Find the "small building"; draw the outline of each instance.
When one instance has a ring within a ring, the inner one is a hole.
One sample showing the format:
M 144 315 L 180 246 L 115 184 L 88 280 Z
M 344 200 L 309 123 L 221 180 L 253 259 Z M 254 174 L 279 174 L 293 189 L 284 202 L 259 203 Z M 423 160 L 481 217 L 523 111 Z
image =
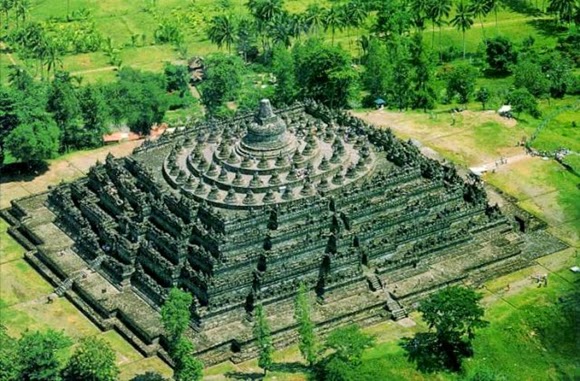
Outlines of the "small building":
M 384 109 L 382 108 L 386 105 L 386 101 L 385 100 L 381 98 L 376 98 L 374 102 L 376 106 L 377 109 Z

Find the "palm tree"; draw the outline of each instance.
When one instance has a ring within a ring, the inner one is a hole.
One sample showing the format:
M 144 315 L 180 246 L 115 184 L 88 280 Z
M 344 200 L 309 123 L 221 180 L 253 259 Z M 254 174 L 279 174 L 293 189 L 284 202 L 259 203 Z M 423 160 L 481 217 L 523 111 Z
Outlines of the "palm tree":
M 268 31 L 273 43 L 273 45 L 280 44 L 284 45 L 287 49 L 291 44 L 291 38 L 293 34 L 292 25 L 292 19 L 286 14 L 279 14 L 274 17 L 270 22 L 268 26 Z
M 236 40 L 236 27 L 234 21 L 230 15 L 218 15 L 213 17 L 210 23 L 209 27 L 207 31 L 208 38 L 220 48 L 225 45 L 231 54 L 231 46 Z
M 465 34 L 466 30 L 470 29 L 474 22 L 473 18 L 473 14 L 467 5 L 462 1 L 456 5 L 456 13 L 454 17 L 451 21 L 451 24 L 458 29 L 462 31 L 463 39 L 463 59 L 465 59 Z
M 339 9 L 342 14 L 342 18 L 344 22 L 344 26 L 347 30 L 351 28 L 356 28 L 360 26 L 367 16 L 366 8 L 365 4 L 354 0 L 346 4 Z
M 301 33 L 304 33 L 308 31 L 308 26 L 307 28 L 306 22 L 303 15 L 298 14 L 293 14 L 290 21 L 291 36 L 300 40 Z
M 14 8 L 16 17 L 17 25 L 18 27 L 18 20 L 21 19 L 24 23 L 29 12 L 30 5 L 30 1 L 28 0 L 15 0 L 14 4 Z
M 7 24 L 9 20 L 8 17 L 10 11 L 14 6 L 14 0 L 0 0 L 0 12 L 4 13 L 6 21 Z
M 62 69 L 62 63 L 61 54 L 59 49 L 57 45 L 54 41 L 50 41 L 47 45 L 45 54 L 44 61 L 47 66 L 47 73 L 48 77 L 52 68 L 54 75 L 56 72 L 57 66 Z
M 425 27 L 425 20 L 428 14 L 429 0 L 412 0 L 410 8 L 411 12 L 412 24 L 416 27 L 418 32 L 422 32 Z
M 468 7 L 474 17 L 479 18 L 482 29 L 483 40 L 486 41 L 484 27 L 483 23 L 483 19 L 490 11 L 488 0 L 472 0 Z
M 500 0 L 486 0 L 488 11 L 489 12 L 493 11 L 495 16 L 496 32 L 497 34 L 498 28 L 498 12 L 501 8 L 501 4 Z
M 247 4 L 246 4 L 251 13 L 255 18 L 261 22 L 266 23 L 273 19 L 275 15 L 279 14 L 283 12 L 283 0 L 249 0 Z
M 337 28 L 339 31 L 343 29 L 345 24 L 344 20 L 343 15 L 339 8 L 335 6 L 333 6 L 324 14 L 323 19 L 324 25 L 324 29 L 326 32 L 329 28 L 331 30 L 332 38 L 332 45 L 334 45 L 334 39 Z
M 326 11 L 317 4 L 313 3 L 308 6 L 303 16 L 305 22 L 309 32 L 314 33 L 318 31 L 324 24 L 323 17 Z
M 565 21 L 570 24 L 575 11 L 576 5 L 576 0 L 549 0 L 548 12 L 556 14 L 559 22 Z
M 443 20 L 448 17 L 450 13 L 452 5 L 451 0 L 430 0 L 427 7 L 427 14 L 428 18 L 432 21 L 433 32 L 432 37 L 432 49 L 434 42 L 434 29 L 436 24 L 439 28 L 439 49 L 441 52 L 441 33 L 442 25 L 445 21 Z

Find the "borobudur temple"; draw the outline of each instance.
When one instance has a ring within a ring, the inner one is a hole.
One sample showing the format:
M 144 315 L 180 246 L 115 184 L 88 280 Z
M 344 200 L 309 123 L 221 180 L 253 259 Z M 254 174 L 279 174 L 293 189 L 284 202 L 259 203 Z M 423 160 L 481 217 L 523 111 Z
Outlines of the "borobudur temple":
M 335 111 L 311 101 L 274 111 L 268 100 L 262 100 L 256 113 L 227 120 L 187 125 L 154 141 L 146 141 L 127 158 L 109 158 L 93 167 L 85 178 L 55 187 L 47 192 L 15 201 L 2 214 L 11 224 L 10 232 L 27 248 L 27 259 L 54 284 L 56 294 L 67 297 L 103 329 L 116 329 L 147 355 L 159 354 L 167 359 L 158 309 L 174 286 L 193 294 L 191 330 L 187 331 L 206 365 L 226 360 L 241 361 L 257 354 L 252 334 L 252 313 L 258 302 L 264 306 L 278 347 L 296 340 L 293 299 L 301 281 L 310 288 L 313 301 L 313 317 L 320 333 L 347 323 L 369 324 L 389 318 L 400 319 L 425 296 L 451 284 L 479 285 L 484 280 L 527 266 L 534 258 L 564 248 L 564 244 L 547 233 L 545 224 L 507 201 L 500 207 L 489 203 L 482 182 L 475 176 L 461 176 L 453 166 L 424 157 L 413 144 L 399 140 L 387 129 L 378 130 L 342 111 Z

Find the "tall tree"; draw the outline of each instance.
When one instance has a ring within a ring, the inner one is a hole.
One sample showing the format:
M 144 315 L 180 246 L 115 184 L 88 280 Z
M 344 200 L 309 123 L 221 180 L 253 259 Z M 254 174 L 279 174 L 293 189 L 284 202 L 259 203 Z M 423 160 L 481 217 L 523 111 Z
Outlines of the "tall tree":
M 347 105 L 351 90 L 357 79 L 357 74 L 352 67 L 350 55 L 341 48 L 328 45 L 317 39 L 310 39 L 305 42 L 295 45 L 293 52 L 297 79 L 301 93 L 301 97 L 314 99 L 332 107 L 343 107 Z
M 317 33 L 320 29 L 324 27 L 324 17 L 326 10 L 316 3 L 312 3 L 308 5 L 303 16 L 304 19 L 309 32 L 312 33 Z
M 452 368 L 459 369 L 461 360 L 458 351 L 463 352 L 466 350 L 458 350 L 462 347 L 471 347 L 471 341 L 474 339 L 476 330 L 484 327 L 488 324 L 483 318 L 484 310 L 479 303 L 483 296 L 470 289 L 462 287 L 449 287 L 431 296 L 420 304 L 419 311 L 430 329 L 435 331 L 435 336 L 439 344 L 442 351 L 446 353 L 451 362 Z
M 20 356 L 21 370 L 20 380 L 25 381 L 41 380 L 46 381 L 61 381 L 60 371 L 61 365 L 59 351 L 69 346 L 71 342 L 63 333 L 51 330 L 43 332 L 25 332 L 18 342 L 18 347 Z
M 410 47 L 410 65 L 414 70 L 413 83 L 412 108 L 427 110 L 434 108 L 435 104 L 436 96 L 435 88 L 433 83 L 435 68 L 435 61 L 431 53 L 423 42 L 422 34 L 417 33 L 412 36 Z
M 184 334 L 188 326 L 191 319 L 191 312 L 190 310 L 193 299 L 192 295 L 188 292 L 173 288 L 169 294 L 161 309 L 161 319 L 169 341 L 170 349 L 170 355 L 175 364 L 175 372 L 174 376 L 177 381 L 197 381 L 202 379 L 203 363 L 194 357 L 194 348 L 193 344 Z
M 264 370 L 264 376 L 267 372 L 271 367 L 272 363 L 273 345 L 269 326 L 265 314 L 262 304 L 257 306 L 255 310 L 254 335 L 256 339 L 259 351 L 258 360 L 258 366 Z
M 401 111 L 406 109 L 411 105 L 412 97 L 412 69 L 410 58 L 409 45 L 407 39 L 398 38 L 389 44 L 389 52 L 391 56 L 392 64 L 392 73 L 391 82 L 389 85 L 389 91 L 388 96 L 390 103 Z
M 303 357 L 311 368 L 316 361 L 316 340 L 314 332 L 314 325 L 312 321 L 310 303 L 308 296 L 308 290 L 304 283 L 301 283 L 295 300 L 295 308 L 294 317 L 298 324 L 299 342 L 299 349 Z
M 323 17 L 324 29 L 325 31 L 330 30 L 332 37 L 332 45 L 334 45 L 335 33 L 337 30 L 341 31 L 345 26 L 345 22 L 343 16 L 343 14 L 338 6 L 333 6 L 324 13 Z
M 475 88 L 475 83 L 478 74 L 477 69 L 469 64 L 459 64 L 459 65 L 452 67 L 450 71 L 446 75 L 446 85 L 447 95 L 450 99 L 457 95 L 460 103 L 465 104 L 469 101 L 469 99 Z
M 473 18 L 473 14 L 471 10 L 462 0 L 457 4 L 456 9 L 455 15 L 451 21 L 452 25 L 462 32 L 463 48 L 463 59 L 465 59 L 466 52 L 465 37 L 465 32 L 470 29 L 474 22 Z
M 69 381 L 83 380 L 92 381 L 116 381 L 119 373 L 114 352 L 109 344 L 103 340 L 95 337 L 88 337 L 82 339 L 69 360 L 63 372 L 64 380 Z
M 345 380 L 356 380 L 360 379 L 359 367 L 360 367 L 364 350 L 371 347 L 374 342 L 374 338 L 362 332 L 357 325 L 350 325 L 335 330 L 330 333 L 325 343 L 324 348 L 329 354 L 317 364 L 317 379 L 326 381 Z
M 47 107 L 47 111 L 53 114 L 54 119 L 61 131 L 61 148 L 66 150 L 70 147 L 77 147 L 77 136 L 81 131 L 83 124 L 81 111 L 77 91 L 72 84 L 69 72 L 57 72 L 51 84 L 49 92 Z
M 517 63 L 514 72 L 514 86 L 517 88 L 525 88 L 534 96 L 540 98 L 549 94 L 550 82 L 547 76 L 543 71 L 540 65 L 530 60 L 525 60 Z
M 363 58 L 363 62 L 365 69 L 361 76 L 361 82 L 365 90 L 369 93 L 369 97 L 366 103 L 370 106 L 374 100 L 378 98 L 386 98 L 389 91 L 389 86 L 391 82 L 392 70 L 391 60 L 385 44 L 375 38 L 371 38 L 368 44 L 367 53 Z
M 429 0 L 427 8 L 427 16 L 432 23 L 432 49 L 434 46 L 434 36 L 435 26 L 438 26 L 439 30 L 439 49 L 441 52 L 441 30 L 446 18 L 448 18 L 451 11 L 452 5 L 452 0 Z
M 285 47 L 289 47 L 291 44 L 291 39 L 293 36 L 293 21 L 291 17 L 286 13 L 282 13 L 277 15 L 272 19 L 268 25 L 268 33 L 272 41 L 273 45 L 281 44 Z
M 548 12 L 555 14 L 557 17 L 558 22 L 565 22 L 571 24 L 574 15 L 579 6 L 577 0 L 549 0 Z
M 288 105 L 295 101 L 298 94 L 298 88 L 295 73 L 295 69 L 294 60 L 290 52 L 283 45 L 277 45 L 274 49 L 273 54 L 272 71 L 276 78 L 276 87 L 275 98 L 274 100 L 276 104 L 284 104 Z
M 24 23 L 30 11 L 30 0 L 14 0 L 14 4 L 13 6 L 16 18 L 17 23 L 17 27 L 18 25 L 19 20 L 20 20 Z
M 172 358 L 175 364 L 174 377 L 176 381 L 201 381 L 203 377 L 203 363 L 194 357 L 194 348 L 192 342 L 188 339 L 184 337 L 180 337 L 175 345 L 174 349 L 172 352 Z
M 90 85 L 83 88 L 78 92 L 82 118 L 84 125 L 84 133 L 79 137 L 83 140 L 76 145 L 80 147 L 95 147 L 102 144 L 102 136 L 108 132 L 110 117 L 108 105 L 100 88 L 94 85 Z
M 372 27 L 372 31 L 379 37 L 384 39 L 385 41 L 397 39 L 403 35 L 407 34 L 410 30 L 412 26 L 412 15 L 406 3 L 398 0 L 393 0 L 395 1 L 384 2 L 377 11 L 377 16 L 374 24 Z
M 517 53 L 512 43 L 508 38 L 501 36 L 486 41 L 486 59 L 489 67 L 498 74 L 507 74 L 511 72 L 511 67 L 518 59 Z
M 168 296 L 161 309 L 161 317 L 164 328 L 168 335 L 168 339 L 172 345 L 176 344 L 187 328 L 191 319 L 191 313 L 190 309 L 193 299 L 192 295 L 188 292 L 183 291 L 176 288 L 172 288 Z
M 236 41 L 237 36 L 236 29 L 236 24 L 232 16 L 228 15 L 215 15 L 211 20 L 207 32 L 208 38 L 220 48 L 225 45 L 229 52 L 231 53 L 231 47 Z
M 488 0 L 471 0 L 471 1 L 468 7 L 469 10 L 475 18 L 479 18 L 482 30 L 482 34 L 484 41 L 486 40 L 483 19 L 490 11 L 490 5 Z
M 344 23 L 344 27 L 348 30 L 358 28 L 366 18 L 368 14 L 366 7 L 366 3 L 354 0 L 350 0 L 350 1 L 340 7 L 340 12 L 342 12 L 342 18 Z
M 9 134 L 19 123 L 19 100 L 21 93 L 11 88 L 0 86 L 0 168 L 2 165 L 5 157 L 4 146 L 4 142 Z M 0 330 L 0 335 L 3 333 Z
M 425 27 L 425 20 L 427 19 L 428 15 L 429 4 L 429 0 L 412 0 L 410 4 L 411 14 L 411 21 L 416 28 L 418 32 L 422 33 Z
M 62 64 L 61 53 L 59 47 L 56 42 L 56 41 L 48 39 L 43 51 L 38 54 L 43 58 L 43 59 L 47 69 L 47 75 L 50 76 L 51 69 L 56 77 L 57 68 L 62 70 Z
M 205 62 L 205 75 L 204 80 L 198 88 L 200 90 L 202 102 L 206 107 L 209 114 L 215 114 L 226 102 L 235 100 L 239 93 L 242 81 L 242 76 L 245 71 L 245 67 L 243 62 L 238 56 L 229 56 L 217 53 L 208 56 Z
M 129 68 L 124 68 L 119 71 L 119 80 L 115 83 L 108 85 L 105 90 L 107 97 L 108 104 L 113 120 L 118 123 L 125 121 L 131 131 L 148 135 L 153 125 L 162 121 L 168 106 L 168 101 L 166 91 L 167 85 L 165 77 L 159 74 L 141 71 Z
M 501 0 L 486 0 L 486 6 L 489 10 L 488 13 L 493 11 L 494 12 L 496 28 L 496 34 L 498 31 L 498 13 L 500 9 L 501 11 Z
M 537 118 L 541 117 L 541 113 L 538 108 L 538 104 L 536 98 L 525 88 L 519 88 L 515 90 L 510 92 L 507 97 L 506 102 L 511 105 L 514 113 L 519 116 L 523 111 L 529 113 L 532 117 Z
M 30 165 L 34 165 L 46 159 L 52 158 L 58 154 L 60 130 L 51 119 L 45 121 L 39 120 L 34 122 L 20 124 L 9 133 L 5 139 L 4 146 L 15 158 Z

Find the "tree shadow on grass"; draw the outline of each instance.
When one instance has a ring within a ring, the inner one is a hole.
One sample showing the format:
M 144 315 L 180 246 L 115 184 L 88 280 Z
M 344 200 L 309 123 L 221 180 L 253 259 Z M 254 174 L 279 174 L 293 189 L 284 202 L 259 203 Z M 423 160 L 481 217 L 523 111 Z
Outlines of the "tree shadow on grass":
M 226 372 L 224 375 L 227 379 L 236 380 L 250 381 L 259 380 L 263 380 L 264 378 L 264 374 L 262 373 L 255 373 L 233 372 Z
M 538 32 L 538 33 L 544 36 L 551 37 L 557 36 L 566 32 L 568 30 L 565 26 L 557 24 L 554 20 L 550 19 L 539 19 L 537 20 L 530 20 L 526 22 L 532 25 Z
M 309 373 L 309 368 L 305 364 L 298 362 L 286 362 L 284 363 L 272 363 L 270 370 L 272 371 L 288 373 Z
M 510 10 L 514 12 L 524 14 L 530 16 L 541 16 L 543 13 L 538 9 L 527 2 L 519 0 L 503 0 L 502 3 Z
M 31 165 L 26 163 L 13 163 L 2 166 L 0 170 L 1 172 L 0 180 L 0 184 L 18 181 L 27 182 L 34 180 L 37 177 L 45 173 L 48 169 L 48 165 L 45 161 Z
M 442 371 L 448 371 L 457 372 L 461 370 L 461 363 L 463 358 L 470 357 L 473 353 L 471 346 L 467 343 L 462 341 L 458 341 L 454 343 L 442 343 L 434 333 L 428 332 L 423 333 L 418 333 L 412 338 L 407 337 L 403 338 L 399 344 L 406 352 L 407 358 L 410 362 L 415 362 L 418 370 L 424 373 L 430 373 Z

